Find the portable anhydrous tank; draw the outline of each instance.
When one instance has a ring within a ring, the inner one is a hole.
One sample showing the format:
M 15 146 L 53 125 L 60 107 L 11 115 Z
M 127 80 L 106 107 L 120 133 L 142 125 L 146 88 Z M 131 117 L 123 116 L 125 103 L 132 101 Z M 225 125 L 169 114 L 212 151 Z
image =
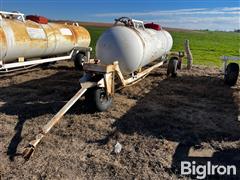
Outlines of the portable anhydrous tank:
M 123 19 L 124 26 L 117 24 L 107 30 L 102 34 L 97 42 L 96 49 L 96 55 L 98 59 L 100 59 L 103 64 L 110 64 L 114 62 L 114 61 L 118 61 L 120 66 L 121 71 L 126 74 L 131 73 L 139 69 L 153 61 L 167 54 L 171 49 L 173 44 L 173 40 L 170 34 L 166 31 L 162 29 L 159 25 L 151 23 L 144 26 L 143 22 L 135 20 L 129 19 Z
M 36 58 L 47 57 L 55 56 L 70 52 L 73 48 L 78 47 L 89 47 L 90 43 L 90 35 L 88 31 L 83 27 L 76 25 L 70 25 L 58 23 L 50 23 L 46 18 L 37 16 L 28 16 L 25 18 L 19 18 L 20 16 L 17 18 L 12 18 L 14 17 L 14 13 L 5 17 L 5 14 L 0 14 L 0 59 L 4 64 L 14 62 L 20 57 L 24 57 L 26 59 Z

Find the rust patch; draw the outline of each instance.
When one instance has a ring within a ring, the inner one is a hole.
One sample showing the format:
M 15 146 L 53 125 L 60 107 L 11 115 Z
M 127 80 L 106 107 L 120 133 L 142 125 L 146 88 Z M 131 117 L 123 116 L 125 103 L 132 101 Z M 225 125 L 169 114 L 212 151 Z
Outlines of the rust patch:
M 54 40 L 56 36 L 60 34 L 59 30 L 55 27 L 49 24 L 47 26 L 46 24 L 43 28 L 46 34 L 48 39 L 52 37 L 54 37 Z
M 75 34 L 74 30 L 71 26 L 63 24 L 63 27 L 60 28 L 66 28 L 70 30 L 72 34 L 72 35 L 67 36 L 63 35 L 64 38 L 69 41 L 73 43 L 73 44 L 77 43 L 77 38 Z
M 7 24 L 12 30 L 14 35 L 16 45 L 17 43 L 19 47 L 20 46 L 25 46 L 26 48 L 37 48 L 35 47 L 42 48 L 46 48 L 47 39 L 31 39 L 27 31 L 27 27 L 34 28 L 42 29 L 40 25 L 31 21 L 26 21 L 26 23 L 20 21 L 14 20 L 6 20 Z M 29 49 L 25 49 L 27 50 Z
M 57 32 L 58 35 L 62 37 L 67 41 L 73 44 L 74 44 L 76 43 L 76 39 L 73 31 L 72 28 L 71 29 L 68 25 L 57 23 L 49 23 L 52 28 L 55 32 Z M 68 29 L 72 32 L 72 35 L 62 35 L 61 31 L 59 31 L 63 28 Z
M 28 40 L 29 40 L 29 39 L 25 26 L 26 25 L 22 22 L 14 20 L 6 20 L 8 26 L 12 29 L 15 39 L 16 42 L 24 42 Z
M 6 47 L 7 47 L 7 41 L 6 36 L 2 28 L 0 28 L 0 40 L 1 48 Z
M 37 48 L 37 47 L 42 49 L 46 49 L 47 47 L 47 40 L 42 40 L 44 39 L 40 40 L 38 39 L 34 39 L 30 41 L 32 42 L 29 44 L 30 48 Z
M 44 25 L 43 27 L 47 37 L 48 43 L 48 48 L 53 49 L 51 50 L 55 49 L 56 45 L 57 36 L 61 35 L 59 34 L 61 33 L 57 30 L 59 29 L 57 29 L 50 24 L 46 24 L 48 25 Z M 50 53 L 51 55 L 51 52 Z
M 57 23 L 49 23 L 50 25 L 54 30 L 59 32 L 60 36 L 61 36 L 67 41 L 75 45 L 77 44 L 79 46 L 84 47 L 88 47 L 90 44 L 90 35 L 88 31 L 84 28 L 80 26 L 69 25 L 65 24 Z M 72 33 L 72 35 L 62 35 L 60 31 L 61 28 L 66 28 L 70 30 Z
M 41 25 L 37 23 L 30 20 L 27 20 L 25 23 L 25 24 L 27 27 L 36 28 L 41 28 Z
M 15 39 L 16 43 L 30 43 L 34 48 L 34 46 L 38 46 L 42 43 L 46 41 L 46 39 L 31 39 L 27 31 L 27 27 L 34 28 L 42 29 L 41 26 L 34 22 L 30 21 L 26 21 L 26 23 L 20 22 L 22 21 L 11 20 L 7 20 L 8 27 L 9 26 L 10 26 L 13 32 Z
M 83 46 L 88 46 L 90 45 L 90 41 L 91 39 L 90 34 L 84 27 L 78 26 L 69 25 L 74 33 L 75 36 L 77 40 L 77 44 Z
M 59 43 L 66 43 L 66 45 L 70 45 L 71 43 L 72 47 L 77 45 L 81 47 L 88 47 L 90 43 L 90 35 L 86 29 L 85 28 L 71 25 L 60 24 L 54 23 L 50 23 L 47 25 L 41 25 L 37 23 L 30 21 L 23 22 L 15 20 L 6 20 L 6 26 L 7 26 L 12 30 L 15 42 L 15 47 L 21 47 L 19 53 L 22 55 L 20 56 L 24 56 L 28 57 L 28 55 L 32 57 L 32 54 L 38 54 L 38 49 L 40 54 L 41 54 L 49 50 L 54 50 Z M 46 38 L 45 39 L 37 38 L 31 38 L 29 33 L 26 28 L 34 28 L 43 29 L 45 34 L 46 34 Z M 3 42 L 6 47 L 7 45 L 7 39 L 2 29 L 0 31 L 1 44 L 3 44 Z M 61 28 L 65 28 L 69 29 L 72 33 L 72 35 L 62 35 L 61 31 L 60 30 Z M 29 51 L 29 49 L 33 49 L 32 53 L 27 51 Z M 60 41 L 60 42 L 56 44 L 56 41 Z M 10 34 L 6 34 L 6 36 L 8 35 Z

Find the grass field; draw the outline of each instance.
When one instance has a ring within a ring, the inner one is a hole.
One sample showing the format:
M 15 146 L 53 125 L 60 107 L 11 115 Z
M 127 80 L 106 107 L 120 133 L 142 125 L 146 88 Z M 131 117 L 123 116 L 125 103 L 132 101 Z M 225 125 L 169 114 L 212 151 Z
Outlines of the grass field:
M 185 39 L 190 39 L 190 45 L 192 52 L 194 60 L 194 64 L 206 65 L 215 66 L 219 66 L 222 64 L 219 57 L 223 55 L 230 56 L 240 56 L 240 33 L 228 32 L 222 32 L 202 31 L 170 31 L 171 35 L 173 36 L 174 42 L 173 48 L 172 50 L 176 51 L 183 50 L 183 44 Z M 91 35 L 92 40 L 91 43 L 91 47 L 93 47 L 93 54 L 95 54 L 95 47 L 97 39 L 106 28 L 96 27 L 87 27 Z

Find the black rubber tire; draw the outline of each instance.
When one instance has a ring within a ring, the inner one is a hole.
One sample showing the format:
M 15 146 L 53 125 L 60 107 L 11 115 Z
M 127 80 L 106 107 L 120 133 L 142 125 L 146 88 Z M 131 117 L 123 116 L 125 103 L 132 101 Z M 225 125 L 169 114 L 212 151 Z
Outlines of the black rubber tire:
M 74 61 L 75 69 L 81 71 L 83 70 L 83 65 L 85 57 L 85 55 L 81 53 L 79 53 L 74 56 Z
M 177 69 L 180 70 L 182 69 L 182 61 L 178 60 Z
M 224 79 L 226 84 L 230 86 L 234 86 L 237 82 L 237 81 L 239 74 L 239 65 L 236 63 L 229 63 L 227 66 L 225 73 Z
M 171 58 L 168 63 L 167 72 L 168 77 L 170 74 L 172 78 L 173 77 L 176 77 L 177 75 L 177 71 L 178 67 L 177 69 L 178 63 L 178 59 L 176 58 Z
M 87 103 L 88 104 L 90 109 L 93 109 L 100 112 L 106 111 L 112 104 L 112 97 L 106 97 L 106 93 L 104 88 L 92 88 L 88 90 L 85 95 L 85 99 Z

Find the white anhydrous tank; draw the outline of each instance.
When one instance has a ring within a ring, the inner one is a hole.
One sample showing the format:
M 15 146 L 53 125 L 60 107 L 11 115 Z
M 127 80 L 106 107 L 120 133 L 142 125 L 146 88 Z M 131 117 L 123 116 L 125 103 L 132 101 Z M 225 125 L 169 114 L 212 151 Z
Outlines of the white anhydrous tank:
M 157 31 L 157 30 L 145 28 L 146 29 L 138 29 L 132 28 L 125 26 L 121 26 L 117 25 L 112 27 L 104 32 L 101 36 L 97 42 L 96 49 L 96 55 L 98 59 L 100 59 L 103 64 L 111 64 L 115 61 L 118 61 L 120 66 L 121 71 L 126 74 L 131 73 L 146 65 L 155 60 L 165 55 L 171 50 L 173 43 L 172 37 L 167 31 L 163 30 Z

